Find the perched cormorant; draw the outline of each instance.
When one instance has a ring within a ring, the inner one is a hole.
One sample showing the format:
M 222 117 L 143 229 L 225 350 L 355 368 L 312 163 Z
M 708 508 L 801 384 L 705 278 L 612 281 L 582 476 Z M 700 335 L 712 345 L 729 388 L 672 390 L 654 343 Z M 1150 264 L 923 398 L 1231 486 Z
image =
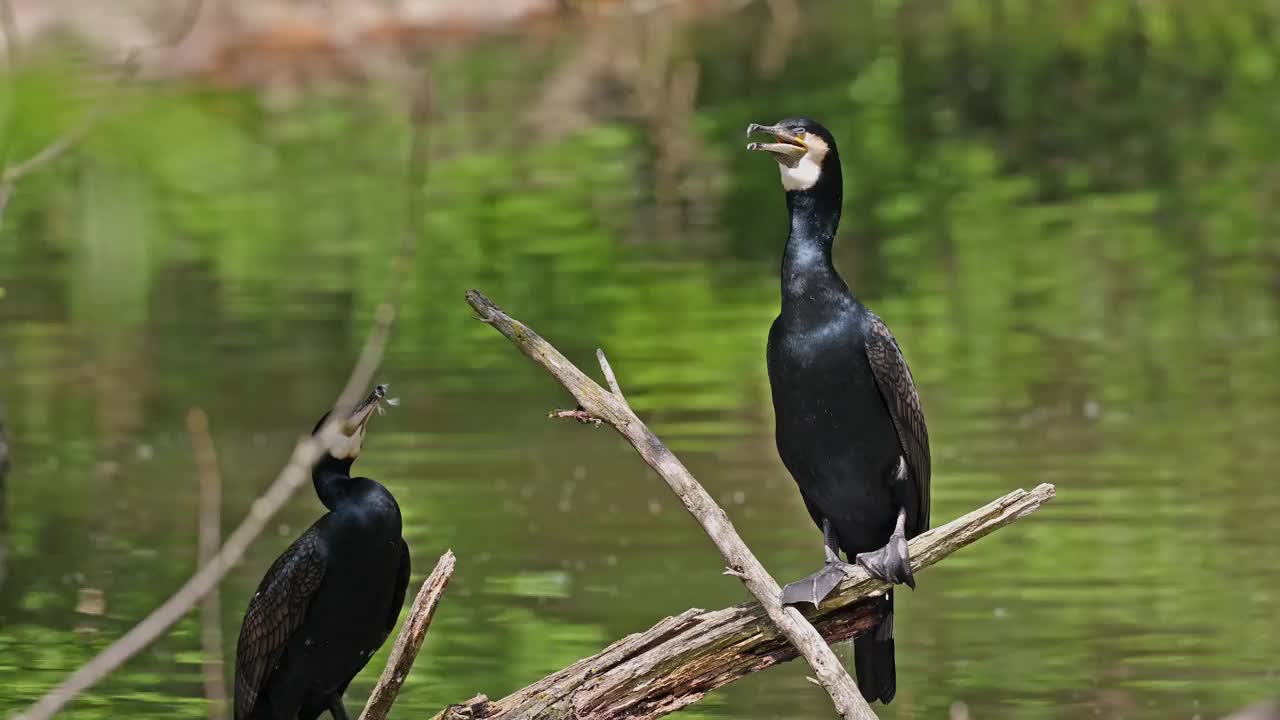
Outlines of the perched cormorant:
M 329 510 L 289 546 L 267 571 L 248 607 L 236 647 L 235 720 L 312 720 L 328 709 L 335 720 L 348 720 L 341 700 L 348 684 L 386 640 L 400 614 L 410 573 L 410 555 L 402 534 L 402 520 L 397 501 L 385 487 L 370 478 L 351 477 L 350 469 L 360 451 L 369 420 L 385 399 L 386 385 L 379 385 L 341 426 L 343 438 L 312 470 L 315 493 Z M 328 418 L 327 412 L 312 432 L 319 432 Z
M 766 133 L 773 142 L 748 144 L 748 149 L 766 152 L 778 162 L 790 217 L 790 232 L 782 264 L 782 307 L 768 337 L 767 360 L 776 418 L 776 443 L 782 460 L 797 483 L 809 513 L 824 535 L 824 567 L 813 575 L 783 588 L 783 603 L 818 603 L 843 579 L 846 566 L 837 555 L 841 550 L 875 577 L 914 588 L 906 541 L 930 525 L 930 455 L 926 425 L 913 379 L 897 343 L 884 322 L 857 299 L 832 265 L 832 248 L 842 208 L 842 176 L 835 140 L 827 129 L 810 119 L 787 119 L 773 126 L 749 125 L 747 134 Z M 855 640 L 855 667 L 859 688 L 867 701 L 891 702 L 896 691 L 891 590 L 885 597 L 887 616 L 877 628 Z

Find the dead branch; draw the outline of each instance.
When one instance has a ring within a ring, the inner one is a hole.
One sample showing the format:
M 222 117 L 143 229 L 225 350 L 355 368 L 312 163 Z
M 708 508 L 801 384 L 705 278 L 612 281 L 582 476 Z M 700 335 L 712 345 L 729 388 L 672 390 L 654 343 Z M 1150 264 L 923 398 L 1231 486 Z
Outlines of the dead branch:
M 215 446 L 210 434 L 207 415 L 201 408 L 192 408 L 187 415 L 187 425 L 193 448 L 199 486 L 198 547 L 198 566 L 208 565 L 217 551 L 220 543 L 221 475 Z M 221 617 L 219 595 L 215 587 L 201 602 L 202 644 L 202 663 L 209 720 L 224 720 L 228 705 L 223 672 Z
M 637 416 L 623 397 L 602 387 L 576 367 L 555 348 L 531 329 L 506 314 L 479 291 L 473 290 L 466 294 L 467 301 L 480 317 L 514 343 L 521 351 L 540 364 L 573 395 L 583 413 L 613 426 L 669 485 L 720 551 L 727 565 L 757 599 L 768 617 L 811 666 L 818 680 L 831 697 L 838 714 L 847 720 L 870 720 L 876 717 L 861 695 L 849 674 L 820 635 L 796 608 L 781 606 L 779 586 L 740 537 L 724 512 L 679 460 Z M 604 374 L 611 377 L 613 373 L 610 367 Z
M 543 717 L 644 720 L 660 717 L 697 701 L 707 693 L 746 675 L 795 658 L 796 650 L 778 630 L 759 603 L 750 603 L 713 611 L 693 609 L 658 623 L 647 631 L 624 638 L 603 651 L 493 703 L 481 696 L 440 712 L 435 720 L 512 720 Z M 917 573 L 970 543 L 1039 509 L 1054 497 L 1055 487 L 1045 483 L 1028 492 L 1020 489 L 914 539 L 909 543 L 913 569 Z M 874 627 L 881 620 L 882 604 L 874 600 L 887 586 L 859 568 L 817 609 L 805 615 L 827 644 L 849 639 Z
M 418 655 L 433 617 L 454 570 L 455 557 L 451 550 L 441 556 L 433 571 L 424 582 L 401 629 L 383 672 L 368 700 L 359 720 L 385 720 Z

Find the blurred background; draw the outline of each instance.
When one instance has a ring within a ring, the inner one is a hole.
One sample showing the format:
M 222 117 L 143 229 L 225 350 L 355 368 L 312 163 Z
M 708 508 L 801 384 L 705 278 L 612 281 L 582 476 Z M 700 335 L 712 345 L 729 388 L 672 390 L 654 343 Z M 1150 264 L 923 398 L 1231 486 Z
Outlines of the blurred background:
M 458 553 L 459 568 L 395 714 L 420 718 L 481 691 L 496 698 L 683 609 L 739 603 L 746 595 L 681 506 L 614 433 L 544 419 L 566 394 L 464 306 L 463 291 L 477 286 L 589 369 L 594 348 L 605 347 L 634 406 L 709 488 L 774 575 L 784 582 L 812 571 L 819 538 L 775 452 L 763 343 L 779 304 L 778 265 L 788 226 L 774 162 L 744 151 L 744 126 L 802 113 L 829 125 L 840 142 L 847 191 L 836 262 L 855 291 L 894 328 L 922 392 L 933 441 L 935 525 L 1015 488 L 1053 481 L 1060 496 L 1049 508 L 924 572 L 917 592 L 898 593 L 898 697 L 881 718 L 938 718 L 963 705 L 974 718 L 1215 718 L 1280 688 L 1280 552 L 1277 548 L 1280 368 L 1280 6 L 1272 2 L 1206 3 L 1189 0 L 649 0 L 400 0 L 125 2 L 10 0 L 0 151 L 10 166 L 91 123 L 74 147 L 17 183 L 0 222 L 0 407 L 13 465 L 0 484 L 0 716 L 25 706 L 147 614 L 196 567 L 197 481 L 184 416 L 193 405 L 207 410 L 224 473 L 223 531 L 235 526 L 340 388 L 364 339 L 406 224 L 410 108 L 430 69 L 436 97 L 418 250 L 383 373 L 404 404 L 373 424 L 358 470 L 389 485 L 403 506 L 416 586 L 446 547 Z M 206 717 L 197 614 L 70 708 L 69 717 Z M 677 718 L 826 718 L 830 702 L 794 662 L 717 691 Z M 246 602 L 268 564 L 323 508 L 305 487 L 220 589 L 226 655 L 230 658 Z M 347 694 L 358 709 L 382 666 L 386 647 Z

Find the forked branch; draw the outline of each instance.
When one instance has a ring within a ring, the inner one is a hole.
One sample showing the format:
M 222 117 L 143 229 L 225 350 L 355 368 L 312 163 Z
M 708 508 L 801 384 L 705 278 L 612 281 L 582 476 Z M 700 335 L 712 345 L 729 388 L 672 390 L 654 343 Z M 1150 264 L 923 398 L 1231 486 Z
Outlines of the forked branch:
M 555 377 L 577 400 L 581 419 L 590 418 L 609 424 L 630 442 L 643 459 L 664 479 L 720 551 L 728 567 L 758 600 L 764 613 L 811 666 L 817 679 L 831 697 L 838 714 L 845 719 L 869 720 L 876 717 L 859 693 L 854 682 L 822 637 L 797 609 L 780 605 L 780 588 L 741 538 L 724 512 L 679 460 L 637 416 L 622 395 L 615 376 L 602 351 L 598 353 L 598 359 L 613 391 L 603 388 L 575 366 L 554 347 L 534 331 L 505 313 L 480 292 L 473 290 L 465 295 L 468 302 L 482 320 L 491 325 Z

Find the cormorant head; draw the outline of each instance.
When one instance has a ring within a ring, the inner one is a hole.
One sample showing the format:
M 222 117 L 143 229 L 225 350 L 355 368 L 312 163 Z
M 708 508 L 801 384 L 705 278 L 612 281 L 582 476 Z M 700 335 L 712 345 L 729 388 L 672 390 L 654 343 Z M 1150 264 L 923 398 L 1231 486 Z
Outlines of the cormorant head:
M 386 397 L 389 386 L 385 384 L 378 384 L 368 397 L 358 405 L 350 415 L 340 426 L 341 437 L 329 451 L 329 455 L 338 460 L 353 461 L 358 457 L 367 428 L 368 422 L 375 413 L 380 411 L 381 404 L 385 401 L 391 404 L 396 404 L 395 400 Z M 312 434 L 318 433 L 328 420 L 332 411 L 324 414 L 314 428 Z
M 761 133 L 766 134 L 772 138 L 773 142 L 750 142 L 746 149 L 768 153 L 778 162 L 783 186 L 787 192 L 801 192 L 829 186 L 838 191 L 840 183 L 840 165 L 834 137 L 825 127 L 815 121 L 805 118 L 790 118 L 773 125 L 750 124 L 747 129 L 748 137 Z

